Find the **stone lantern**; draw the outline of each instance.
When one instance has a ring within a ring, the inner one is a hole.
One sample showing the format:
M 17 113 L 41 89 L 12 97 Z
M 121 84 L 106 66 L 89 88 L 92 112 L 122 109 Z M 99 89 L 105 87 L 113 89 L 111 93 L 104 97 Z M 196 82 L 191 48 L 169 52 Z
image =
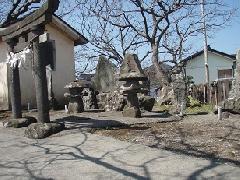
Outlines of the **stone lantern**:
M 65 88 L 69 90 L 69 93 L 65 93 L 64 96 L 64 97 L 68 98 L 69 102 L 68 107 L 68 113 L 80 113 L 84 111 L 84 106 L 82 96 L 83 96 L 82 92 L 84 88 L 88 88 L 90 85 L 89 83 L 83 80 L 79 80 L 70 83 L 63 88 Z
M 139 118 L 141 117 L 141 113 L 138 100 L 137 93 L 141 92 L 142 85 L 139 84 L 139 81 L 147 81 L 147 77 L 144 74 L 139 61 L 137 55 L 133 54 L 134 55 L 128 54 L 127 54 L 124 59 L 120 69 L 120 76 L 119 81 L 124 81 L 125 83 L 120 87 L 121 91 L 125 97 L 128 104 L 124 107 L 123 112 L 123 116 L 126 117 L 130 117 Z

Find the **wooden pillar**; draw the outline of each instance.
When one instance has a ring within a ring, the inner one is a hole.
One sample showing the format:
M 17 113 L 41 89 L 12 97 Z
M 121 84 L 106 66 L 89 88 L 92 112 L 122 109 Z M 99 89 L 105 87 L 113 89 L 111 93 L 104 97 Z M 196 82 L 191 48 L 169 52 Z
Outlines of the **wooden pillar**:
M 218 88 L 218 84 L 215 88 L 214 86 L 215 98 L 215 105 L 218 106 L 218 90 L 217 92 Z
M 22 118 L 22 114 L 21 99 L 20 79 L 19 74 L 19 69 L 17 64 L 16 67 L 11 67 L 10 70 L 10 95 L 11 103 L 13 118 Z M 14 52 L 14 45 L 15 47 L 17 43 L 16 39 L 12 39 L 8 41 L 7 42 L 8 46 L 9 44 L 10 52 Z
M 222 82 L 223 88 L 223 101 L 227 100 L 226 99 L 226 88 L 225 81 Z
M 218 107 L 218 120 L 222 120 L 222 107 Z
M 38 122 L 42 123 L 46 123 L 50 122 L 49 111 L 49 107 L 48 92 L 46 74 L 46 64 L 44 56 L 46 56 L 45 52 L 43 50 L 42 45 L 39 41 L 39 37 L 38 37 L 33 41 L 33 72 L 34 76 L 36 93 L 36 97 L 38 112 Z M 42 34 L 44 33 L 44 28 L 42 27 L 37 26 L 32 29 L 33 35 L 34 33 L 37 37 Z

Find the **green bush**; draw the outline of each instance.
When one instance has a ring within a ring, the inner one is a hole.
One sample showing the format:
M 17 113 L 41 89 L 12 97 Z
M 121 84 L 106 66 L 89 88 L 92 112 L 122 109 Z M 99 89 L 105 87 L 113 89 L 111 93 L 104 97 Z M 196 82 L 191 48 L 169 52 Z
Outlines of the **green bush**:
M 190 107 L 187 108 L 186 111 L 187 114 L 191 114 L 204 113 L 209 113 L 213 112 L 214 108 L 212 104 L 204 104 L 200 106 Z
M 154 105 L 157 106 L 157 110 L 160 111 L 169 112 L 169 111 L 172 107 L 172 105 L 161 105 L 157 103 Z
M 192 98 L 194 97 L 188 96 L 187 99 L 187 106 L 190 107 L 200 107 L 201 105 L 200 101 L 197 101 L 199 100 Z

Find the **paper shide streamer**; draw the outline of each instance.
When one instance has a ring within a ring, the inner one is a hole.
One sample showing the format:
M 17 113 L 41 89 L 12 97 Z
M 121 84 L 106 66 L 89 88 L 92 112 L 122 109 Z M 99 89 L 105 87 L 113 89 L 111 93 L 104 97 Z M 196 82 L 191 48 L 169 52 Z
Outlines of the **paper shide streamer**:
M 25 48 L 21 51 L 17 53 L 10 52 L 9 51 L 7 55 L 7 59 L 6 63 L 11 65 L 9 66 L 12 68 L 14 68 L 18 66 L 19 69 L 26 61 L 27 59 L 27 57 L 32 51 L 30 47 L 29 46 Z

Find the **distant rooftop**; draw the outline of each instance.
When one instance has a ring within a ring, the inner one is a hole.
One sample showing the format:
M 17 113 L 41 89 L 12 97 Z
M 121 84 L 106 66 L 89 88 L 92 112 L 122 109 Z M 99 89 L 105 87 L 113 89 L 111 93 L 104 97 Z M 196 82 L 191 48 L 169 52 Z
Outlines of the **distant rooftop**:
M 213 49 L 209 46 L 208 47 L 208 52 L 210 52 L 215 53 L 220 55 L 231 59 L 235 61 L 236 59 L 236 55 L 234 54 L 231 55 L 224 52 L 223 52 Z M 204 50 L 200 50 L 202 51 L 197 52 L 192 55 L 189 56 L 183 60 L 182 59 L 182 63 L 184 61 L 188 61 L 193 59 L 198 56 L 201 56 L 204 52 Z

